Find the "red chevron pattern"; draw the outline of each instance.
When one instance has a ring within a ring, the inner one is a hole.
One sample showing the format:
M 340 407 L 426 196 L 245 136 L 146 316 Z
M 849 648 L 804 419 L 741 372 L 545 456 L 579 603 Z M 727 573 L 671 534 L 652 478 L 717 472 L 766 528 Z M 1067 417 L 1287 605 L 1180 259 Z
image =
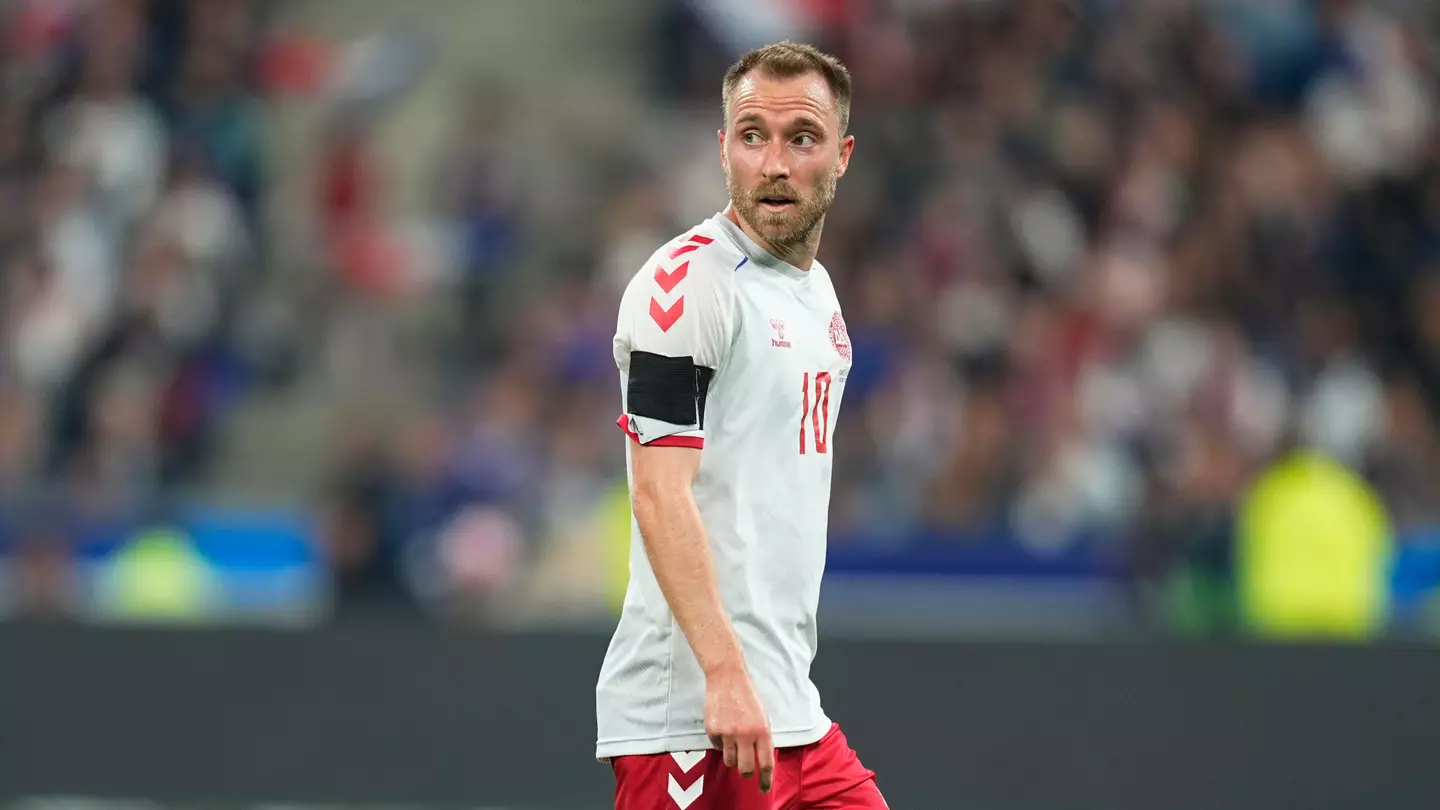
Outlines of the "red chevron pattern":
M 672 271 L 666 272 L 663 267 L 657 266 L 654 279 L 664 293 L 668 294 L 687 276 L 689 261 L 683 263 Z
M 653 296 L 650 301 L 649 313 L 651 317 L 663 332 L 667 332 L 684 313 L 684 298 L 682 295 L 669 309 L 663 308 Z
M 699 249 L 699 247 L 711 244 L 714 240 L 711 238 L 696 234 L 688 237 L 686 241 L 692 244 L 683 244 L 676 248 L 668 254 L 668 258 L 673 259 L 685 254 Z

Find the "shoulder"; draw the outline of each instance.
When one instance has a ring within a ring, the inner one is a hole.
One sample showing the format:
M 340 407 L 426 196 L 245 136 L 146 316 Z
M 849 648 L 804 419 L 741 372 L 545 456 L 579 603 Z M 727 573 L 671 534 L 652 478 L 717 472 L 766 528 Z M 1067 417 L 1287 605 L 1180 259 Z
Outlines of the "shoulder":
M 829 298 L 834 299 L 837 307 L 839 304 L 837 295 L 830 274 L 823 264 L 818 261 L 813 262 L 810 270 L 818 289 L 821 293 Z
M 691 356 L 701 359 L 712 368 L 721 361 L 732 338 L 738 298 L 735 287 L 733 255 L 739 252 L 721 233 L 712 232 L 713 222 L 690 229 L 666 242 L 650 256 L 627 285 L 620 307 L 614 344 L 616 360 L 625 369 L 630 352 L 637 348 L 669 356 Z
M 652 296 L 673 297 L 688 292 L 727 295 L 733 290 L 736 266 L 745 256 L 726 238 L 714 222 L 707 220 L 671 238 L 652 253 L 631 279 L 626 290 L 627 298 L 645 299 Z
M 812 262 L 811 268 L 811 272 L 815 274 L 816 278 L 823 279 L 824 285 L 831 286 L 830 275 L 827 268 L 817 259 Z

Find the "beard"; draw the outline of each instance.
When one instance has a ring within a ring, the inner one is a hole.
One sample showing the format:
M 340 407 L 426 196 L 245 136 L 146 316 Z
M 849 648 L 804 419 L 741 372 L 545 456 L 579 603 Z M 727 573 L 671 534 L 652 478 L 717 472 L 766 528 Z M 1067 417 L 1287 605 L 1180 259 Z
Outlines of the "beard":
M 777 247 L 787 248 L 807 242 L 815 232 L 835 198 L 837 178 L 833 171 L 822 175 L 812 194 L 806 195 L 786 182 L 764 184 L 753 189 L 741 188 L 731 174 L 726 171 L 726 184 L 730 199 L 738 214 L 757 232 Z M 771 197 L 789 199 L 792 203 L 787 211 L 771 212 L 762 207 L 761 200 Z

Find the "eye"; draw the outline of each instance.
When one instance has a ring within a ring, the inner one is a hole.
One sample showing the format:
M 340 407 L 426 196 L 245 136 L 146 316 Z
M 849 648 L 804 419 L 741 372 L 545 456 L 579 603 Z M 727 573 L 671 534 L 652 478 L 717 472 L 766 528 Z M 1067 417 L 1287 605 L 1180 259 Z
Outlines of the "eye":
M 815 137 L 809 134 L 803 134 L 796 137 L 795 142 L 798 146 L 806 147 L 815 145 L 817 141 Z
M 761 138 L 759 134 L 752 130 L 742 134 L 742 142 L 748 145 L 755 145 L 761 143 Z

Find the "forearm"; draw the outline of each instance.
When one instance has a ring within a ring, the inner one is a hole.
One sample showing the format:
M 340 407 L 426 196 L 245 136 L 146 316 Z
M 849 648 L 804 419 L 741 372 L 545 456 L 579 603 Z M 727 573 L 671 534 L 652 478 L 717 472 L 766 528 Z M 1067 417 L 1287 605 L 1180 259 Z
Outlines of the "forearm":
M 636 489 L 633 507 L 648 558 L 663 595 L 706 675 L 744 669 L 743 654 L 720 597 L 713 560 L 697 507 L 687 485 L 670 481 Z

